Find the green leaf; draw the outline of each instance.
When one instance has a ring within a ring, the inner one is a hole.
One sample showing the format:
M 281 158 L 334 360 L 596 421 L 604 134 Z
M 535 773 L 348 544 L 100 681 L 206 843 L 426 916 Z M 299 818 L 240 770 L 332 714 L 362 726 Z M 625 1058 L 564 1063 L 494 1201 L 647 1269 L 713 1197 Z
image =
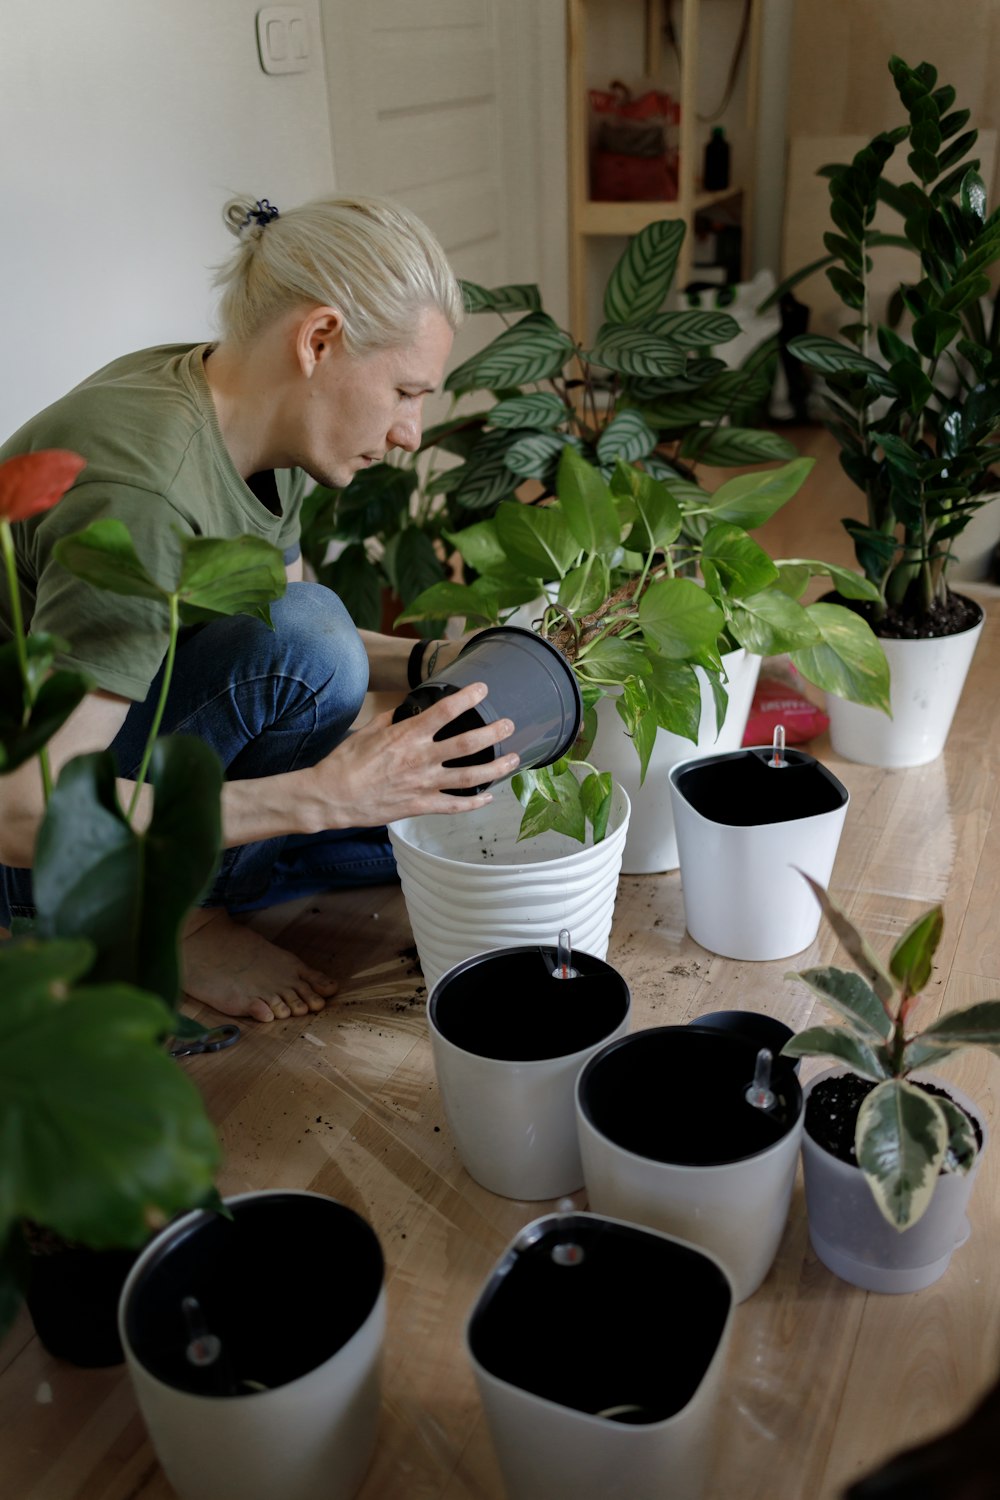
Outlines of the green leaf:
M 959 334 L 962 328 L 962 321 L 956 314 L 942 311 L 930 311 L 914 321 L 912 332 L 915 344 L 922 354 L 931 359 L 937 359 Z
M 739 526 L 728 523 L 720 523 L 710 527 L 703 540 L 700 563 L 708 589 L 717 597 L 723 594 L 734 597 L 753 595 L 767 588 L 778 576 L 776 567 L 766 552 Z M 782 608 L 786 608 L 791 601 L 784 599 Z
M 71 960 L 61 976 L 53 976 L 49 948 L 77 951 L 77 945 L 52 945 L 22 940 L 0 945 L 0 994 L 11 994 L 10 970 L 20 972 L 18 1006 L 0 1005 L 0 1139 L 5 1145 L 1 1209 L 6 1217 L 27 1218 L 70 1239 L 99 1249 L 138 1246 L 148 1238 L 151 1227 L 192 1206 L 210 1190 L 219 1158 L 218 1144 L 195 1085 L 161 1047 L 172 1017 L 160 1000 L 120 983 L 73 988 L 77 965 Z M 37 959 L 37 973 L 31 977 L 31 958 Z
M 754 392 L 768 393 L 769 382 L 739 370 L 726 370 L 691 390 L 647 404 L 645 412 L 646 418 L 652 425 L 669 430 L 705 421 L 713 422 L 729 416 L 733 408 L 750 400 Z M 787 456 L 795 457 L 793 448 Z
M 647 656 L 640 643 L 617 636 L 604 636 L 587 646 L 584 654 L 577 658 L 575 669 L 582 679 L 613 684 L 623 683 L 629 676 L 642 676 L 647 672 L 649 663 Z
M 860 975 L 826 965 L 788 974 L 786 978 L 799 978 L 822 999 L 850 1022 L 854 1028 L 866 1034 L 869 1040 L 888 1041 L 892 1034 L 892 1022 L 874 990 Z
M 516 441 L 516 434 L 506 430 L 485 433 L 464 464 L 447 472 L 456 504 L 467 510 L 491 509 L 497 502 L 508 498 L 515 492 L 520 480 L 507 465 L 506 458 L 508 452 Z
M 159 600 L 166 606 L 168 594 L 149 574 L 135 551 L 130 534 L 124 524 L 116 519 L 104 519 L 92 523 L 81 532 L 62 538 L 54 545 L 53 555 L 59 563 L 72 573 L 97 588 L 117 594 Z
M 825 690 L 854 702 L 876 707 L 889 714 L 889 668 L 882 648 L 867 623 L 851 610 L 833 604 L 815 603 L 807 607 L 807 613 L 820 630 L 820 644 L 795 650 L 792 654 L 793 663 L 806 679 Z
M 134 833 L 118 805 L 115 787 L 116 763 L 110 751 L 78 757 L 64 766 L 39 832 L 33 878 L 42 936 L 90 938 L 98 953 L 90 976 L 93 981 L 121 981 L 155 993 L 172 1007 L 180 996 L 179 947 L 181 924 L 214 873 L 221 841 L 219 806 L 223 772 L 217 756 L 205 743 L 193 737 L 176 735 L 155 742 L 148 776 L 154 793 L 153 815 L 143 835 Z
M 522 790 L 516 793 L 523 802 L 528 795 L 518 835 L 518 842 L 550 829 L 582 842 L 586 843 L 586 817 L 583 805 L 580 783 L 564 759 L 542 772 L 530 770 L 519 774 L 517 780 L 522 783 Z
M 896 389 L 885 370 L 875 362 L 841 341 L 820 335 L 800 335 L 790 340 L 788 346 L 792 353 L 804 363 L 824 374 L 860 374 L 880 394 L 896 397 Z
M 890 972 L 905 995 L 919 994 L 928 983 L 932 970 L 932 960 L 939 944 L 943 929 L 943 912 L 941 906 L 935 906 L 910 925 L 892 949 L 889 961 Z
M 930 1042 L 936 1047 L 953 1051 L 963 1047 L 979 1046 L 994 1052 L 1000 1052 L 1000 1000 L 989 1000 L 974 1005 L 958 1012 L 952 1012 L 941 1017 L 924 1031 L 918 1040 Z
M 722 612 L 707 591 L 689 579 L 673 578 L 654 583 L 644 592 L 639 605 L 639 616 L 644 636 L 670 660 L 691 661 L 703 650 L 713 649 L 725 622 Z
M 570 440 L 567 434 L 548 432 L 535 432 L 523 435 L 507 449 L 503 459 L 508 469 L 521 478 L 546 479 L 554 471 L 559 455 Z
M 508 312 L 525 310 L 538 311 L 542 308 L 539 288 L 533 284 L 514 284 L 488 289 L 470 281 L 462 280 L 460 283 L 466 308 L 471 313 L 485 311 Z
M 790 569 L 799 568 L 808 570 L 809 576 L 828 575 L 840 595 L 845 598 L 874 600 L 880 597 L 878 589 L 866 578 L 848 569 L 821 560 L 796 558 L 776 560 L 776 565 L 783 571 Z
M 619 546 L 621 538 L 621 522 L 610 491 L 598 472 L 572 448 L 566 448 L 560 460 L 556 484 L 562 514 L 574 538 L 584 551 L 611 554 Z
M 487 414 L 488 425 L 492 427 L 515 428 L 531 427 L 544 428 L 554 427 L 567 418 L 568 413 L 565 403 L 555 394 L 547 392 L 533 392 L 500 402 Z
M 644 685 L 659 727 L 694 742 L 698 741 L 701 713 L 701 687 L 694 668 L 687 664 L 679 664 L 654 658 L 651 663 L 651 672 Z
M 613 783 L 610 773 L 591 773 L 582 782 L 580 788 L 581 803 L 586 817 L 593 827 L 593 840 L 595 844 L 601 842 L 606 835 L 611 810 L 613 791 Z
M 948 1142 L 942 1169 L 964 1176 L 970 1171 L 978 1153 L 978 1141 L 972 1122 L 964 1110 L 951 1099 L 946 1097 L 934 1096 L 937 1104 L 944 1116 L 948 1132 Z
M 610 578 L 607 562 L 599 556 L 590 556 L 583 565 L 570 571 L 561 581 L 558 594 L 558 603 L 577 617 L 584 616 L 598 609 L 608 597 L 610 590 Z
M 554 507 L 528 506 L 513 501 L 500 504 L 495 517 L 497 534 L 508 560 L 527 574 L 547 582 L 562 578 L 577 562 L 579 549 L 563 511 Z
M 598 335 L 594 348 L 587 357 L 591 362 L 623 374 L 653 379 L 669 379 L 682 373 L 686 363 L 686 353 L 666 339 L 658 337 L 633 324 L 604 324 Z
M 436 582 L 445 580 L 447 571 L 428 535 L 416 526 L 406 526 L 395 536 L 392 557 L 392 578 L 397 594 L 405 605 Z
M 558 374 L 574 350 L 573 342 L 546 313 L 533 312 L 500 334 L 494 341 L 451 372 L 445 383 L 445 389 L 460 394 L 477 388 L 493 390 L 545 379 Z
M 658 313 L 646 319 L 644 325 L 647 332 L 657 335 L 684 349 L 700 349 L 728 342 L 737 337 L 740 331 L 740 324 L 730 314 L 717 310 L 690 309 L 682 311 Z
M 855 1137 L 856 1157 L 882 1215 L 900 1232 L 918 1221 L 929 1205 L 948 1144 L 948 1124 L 935 1098 L 897 1078 L 882 1084 L 866 1097 L 859 1112 Z
M 25 711 L 23 686 L 16 643 L 11 640 L 0 647 L 0 773 L 10 772 L 39 753 L 84 698 L 92 685 L 88 679 L 76 673 L 59 670 L 47 677 L 35 691 L 35 699 L 29 711 Z M 42 657 L 29 655 L 29 672 L 38 667 L 40 661 L 51 662 L 51 652 L 47 644 Z M 33 640 L 29 637 L 27 647 L 32 650 Z
M 381 626 L 382 591 L 386 581 L 380 568 L 368 559 L 365 546 L 360 543 L 351 543 L 331 562 L 323 565 L 318 574 L 319 581 L 336 593 L 359 629 L 379 631 Z
M 624 323 L 638 321 L 659 311 L 670 289 L 686 229 L 685 221 L 676 219 L 663 219 L 646 226 L 632 238 L 621 258 L 614 268 L 606 286 L 603 309 L 605 318 L 610 322 Z
M 286 592 L 287 576 L 282 554 L 277 547 L 259 537 L 245 535 L 228 539 L 184 538 L 181 543 L 181 571 L 178 586 L 181 621 L 191 623 L 244 613 L 270 623 L 269 604 Z
M 597 457 L 602 464 L 607 464 L 619 459 L 630 463 L 646 457 L 656 446 L 657 436 L 638 410 L 626 409 L 617 414 L 602 431 L 596 446 Z
M 805 609 L 780 589 L 769 588 L 742 598 L 728 600 L 728 625 L 737 642 L 753 654 L 765 656 L 781 654 L 807 647 L 809 642 L 819 640 L 817 627 Z
M 500 595 L 499 585 L 493 580 L 480 577 L 471 586 L 447 582 L 436 584 L 412 601 L 397 619 L 395 624 L 424 619 L 440 619 L 454 616 L 464 619 L 468 624 L 487 625 L 499 623 Z
M 682 456 L 695 458 L 702 463 L 721 466 L 733 466 L 794 458 L 796 451 L 793 444 L 780 433 L 732 426 L 704 433 L 688 434 L 682 445 Z
M 711 498 L 710 505 L 713 515 L 719 520 L 731 522 L 749 531 L 764 524 L 798 492 L 814 466 L 815 460 L 811 458 L 797 458 L 778 469 L 765 472 L 740 475 L 723 483 Z
M 895 994 L 895 986 L 865 937 L 854 925 L 843 910 L 834 902 L 822 885 L 804 871 L 798 872 L 808 883 L 821 907 L 823 914 L 862 974 L 869 983 L 879 999 L 887 1009 Z
M 842 1027 L 826 1026 L 816 1026 L 798 1033 L 782 1046 L 781 1055 L 786 1057 L 833 1056 L 848 1064 L 853 1071 L 866 1078 L 877 1082 L 887 1078 L 887 1071 L 875 1050 L 854 1033 Z
M 442 533 L 446 542 L 458 551 L 466 564 L 480 574 L 488 573 L 506 563 L 506 554 L 497 534 L 495 519 L 475 523 L 459 531 L 446 531 Z

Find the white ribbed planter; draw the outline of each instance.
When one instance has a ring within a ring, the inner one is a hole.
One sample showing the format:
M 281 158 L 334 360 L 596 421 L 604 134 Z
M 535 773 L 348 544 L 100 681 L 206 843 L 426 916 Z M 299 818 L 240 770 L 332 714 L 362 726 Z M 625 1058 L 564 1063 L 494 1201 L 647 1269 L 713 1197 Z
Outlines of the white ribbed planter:
M 890 666 L 891 719 L 879 711 L 827 694 L 831 746 L 836 753 L 853 762 L 887 768 L 900 768 L 927 764 L 942 754 L 985 619 L 980 611 L 980 622 L 961 633 L 932 639 L 879 639 Z
M 915 1225 L 900 1233 L 883 1216 L 860 1169 L 830 1154 L 803 1131 L 802 1155 L 810 1241 L 820 1261 L 843 1280 L 872 1292 L 903 1293 L 921 1290 L 940 1278 L 946 1271 L 954 1250 L 964 1244 L 971 1232 L 966 1210 L 988 1137 L 983 1113 L 945 1077 L 921 1072 L 912 1077 L 937 1084 L 978 1121 L 984 1143 L 968 1175 L 946 1173 L 939 1176 L 928 1208 Z M 812 1089 L 822 1080 L 842 1075 L 850 1070 L 831 1067 L 811 1080 L 804 1090 L 807 1104 Z
M 389 831 L 410 921 L 429 993 L 447 970 L 475 953 L 532 942 L 555 944 L 561 930 L 568 927 L 574 948 L 603 959 L 606 955 L 630 809 L 628 795 L 616 785 L 606 838 L 598 844 L 584 844 L 552 831 L 517 843 L 517 835 L 523 811 L 509 785 L 497 786 L 493 802 L 483 809 L 456 818 L 427 815 L 390 824 Z
M 640 787 L 638 756 L 610 697 L 602 698 L 597 707 L 598 731 L 589 757 L 595 765 L 609 772 L 628 793 L 633 809 L 623 855 L 622 872 L 628 874 L 654 873 L 678 868 L 679 860 L 669 788 L 669 772 L 676 763 L 693 755 L 736 750 L 742 743 L 762 660 L 741 648 L 722 657 L 728 681 L 729 702 L 723 725 L 717 736 L 714 700 L 708 679 L 700 668 L 695 670 L 701 686 L 702 704 L 698 740 L 694 742 L 659 728 L 643 783 Z

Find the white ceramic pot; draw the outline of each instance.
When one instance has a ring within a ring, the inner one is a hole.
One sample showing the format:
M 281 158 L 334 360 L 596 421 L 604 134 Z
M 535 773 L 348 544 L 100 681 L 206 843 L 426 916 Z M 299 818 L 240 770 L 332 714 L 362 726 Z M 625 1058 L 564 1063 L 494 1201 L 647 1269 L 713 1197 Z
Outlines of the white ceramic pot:
M 357 1213 L 319 1194 L 283 1191 L 243 1194 L 226 1200 L 234 1220 L 203 1212 L 189 1214 L 168 1227 L 141 1255 L 123 1287 L 118 1325 L 133 1387 L 156 1454 L 179 1500 L 277 1500 L 353 1500 L 374 1453 L 380 1404 L 379 1367 L 385 1321 L 384 1262 L 376 1235 Z M 180 1308 L 183 1297 L 197 1298 L 208 1332 L 222 1339 L 222 1357 L 208 1369 L 195 1369 L 184 1356 L 190 1333 Z M 322 1277 L 266 1280 L 291 1245 L 305 1245 L 323 1268 Z M 254 1390 L 242 1382 L 256 1381 L 271 1388 Z
M 694 742 L 659 728 L 642 785 L 638 757 L 610 695 L 601 699 L 597 708 L 598 729 L 590 755 L 591 762 L 610 773 L 628 793 L 633 809 L 623 855 L 622 873 L 641 874 L 674 870 L 679 862 L 668 778 L 672 765 L 695 754 L 736 750 L 742 743 L 762 660 L 741 648 L 722 657 L 728 683 L 729 702 L 722 728 L 716 733 L 715 705 L 709 682 L 702 669 L 696 669 L 701 689 L 702 706 L 698 740 Z
M 927 640 L 879 639 L 889 663 L 891 719 L 877 710 L 827 694 L 831 746 L 838 755 L 858 763 L 888 768 L 901 768 L 927 764 L 942 754 L 983 625 L 982 610 L 977 624 L 960 633 Z
M 473 954 L 529 942 L 555 944 L 562 929 L 569 929 L 574 948 L 604 959 L 608 944 L 629 815 L 629 798 L 619 786 L 614 791 L 607 835 L 599 844 L 584 844 L 554 831 L 516 842 L 523 810 L 508 785 L 503 785 L 486 808 L 456 817 L 427 815 L 390 824 L 389 831 L 404 897 L 429 993 L 450 968 Z
M 628 1030 L 631 1000 L 627 984 L 613 968 L 589 955 L 575 952 L 572 964 L 576 977 L 558 978 L 557 948 L 534 946 L 489 952 L 456 966 L 437 983 L 428 1003 L 428 1021 L 437 1078 L 448 1123 L 462 1162 L 475 1181 L 500 1196 L 529 1201 L 562 1197 L 579 1189 L 584 1182 L 576 1129 L 574 1090 L 579 1069 L 601 1045 Z
M 772 1085 L 780 1098 L 779 1113 L 766 1121 L 742 1097 L 753 1078 L 756 1046 L 732 1033 L 694 1026 L 650 1028 L 605 1046 L 582 1070 L 577 1083 L 577 1120 L 589 1206 L 595 1211 L 667 1232 L 709 1251 L 728 1270 L 738 1302 L 746 1299 L 759 1287 L 773 1262 L 787 1219 L 802 1133 L 802 1093 L 793 1069 L 783 1069 Z
M 940 1174 L 927 1210 L 910 1229 L 899 1232 L 883 1216 L 860 1169 L 831 1155 L 804 1132 L 801 1141 L 810 1242 L 820 1261 L 840 1278 L 866 1290 L 885 1293 L 906 1293 L 920 1290 L 942 1277 L 954 1251 L 968 1239 L 971 1230 L 966 1211 L 987 1139 L 985 1119 L 972 1101 L 945 1078 L 916 1073 L 914 1079 L 924 1078 L 942 1088 L 978 1122 L 983 1134 L 983 1147 L 968 1174 Z M 805 1088 L 806 1099 L 819 1081 L 847 1073 L 845 1068 L 831 1068 L 816 1076 Z
M 550 1215 L 525 1227 L 502 1257 L 470 1316 L 465 1338 L 509 1500 L 663 1500 L 700 1500 L 712 1451 L 713 1432 L 732 1317 L 732 1288 L 723 1267 L 709 1254 L 659 1233 L 592 1214 Z
M 764 961 L 787 957 L 808 947 L 817 936 L 821 915 L 819 904 L 799 870 L 804 871 L 825 887 L 829 883 L 849 803 L 849 793 L 836 777 L 806 752 L 790 749 L 784 753 L 789 765 L 780 770 L 766 764 L 772 753 L 768 746 L 723 755 L 689 760 L 672 767 L 669 779 L 679 851 L 686 926 L 693 939 L 709 951 L 732 959 Z

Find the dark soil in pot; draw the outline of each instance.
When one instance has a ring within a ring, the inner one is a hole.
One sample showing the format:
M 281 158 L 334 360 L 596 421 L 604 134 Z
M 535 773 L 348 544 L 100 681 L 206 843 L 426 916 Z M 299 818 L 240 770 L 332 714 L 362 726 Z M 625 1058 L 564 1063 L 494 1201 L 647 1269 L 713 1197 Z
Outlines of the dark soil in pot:
M 876 1083 L 853 1074 L 846 1074 L 822 1080 L 811 1089 L 806 1100 L 805 1129 L 816 1143 L 836 1158 L 852 1166 L 857 1166 L 854 1142 L 857 1118 L 864 1100 L 877 1087 Z M 948 1098 L 960 1108 L 957 1101 L 946 1090 L 928 1082 L 911 1080 L 915 1086 L 934 1096 Z M 974 1117 L 963 1111 L 971 1121 L 976 1137 L 978 1150 L 983 1143 L 981 1127 Z
M 896 607 L 888 609 L 881 617 L 876 616 L 872 604 L 866 601 L 843 598 L 837 593 L 825 594 L 821 602 L 838 603 L 858 614 L 866 620 L 877 637 L 891 639 L 934 639 L 961 633 L 976 626 L 982 618 L 982 609 L 976 602 L 962 595 L 948 591 L 944 602 L 934 604 L 929 611 L 917 614 Z

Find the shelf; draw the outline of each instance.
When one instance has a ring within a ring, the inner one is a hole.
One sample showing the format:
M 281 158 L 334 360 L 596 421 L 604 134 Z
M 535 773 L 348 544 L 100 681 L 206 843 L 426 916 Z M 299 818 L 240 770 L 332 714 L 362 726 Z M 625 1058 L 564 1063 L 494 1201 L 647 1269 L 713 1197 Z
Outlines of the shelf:
M 590 236 L 631 236 L 653 222 L 668 218 L 688 219 L 692 216 L 687 207 L 680 199 L 627 202 L 588 200 L 580 205 L 577 221 L 578 233 Z M 692 206 L 693 212 L 698 212 L 743 193 L 743 188 L 734 185 L 724 190 L 695 193 Z

